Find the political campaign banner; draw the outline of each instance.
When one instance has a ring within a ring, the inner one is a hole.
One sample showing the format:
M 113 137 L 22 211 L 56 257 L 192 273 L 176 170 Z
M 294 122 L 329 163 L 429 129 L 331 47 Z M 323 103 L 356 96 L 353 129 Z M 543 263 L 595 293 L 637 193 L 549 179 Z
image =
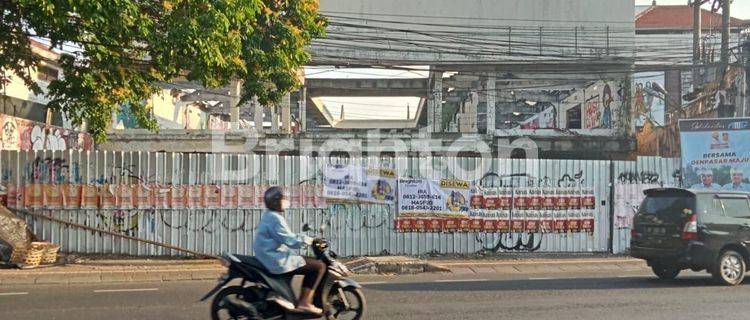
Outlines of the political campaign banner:
M 596 197 L 592 188 L 569 188 L 536 187 L 517 188 L 472 186 L 467 189 L 468 182 L 460 182 L 460 192 L 465 198 L 467 191 L 469 202 L 468 215 L 461 211 L 458 215 L 442 207 L 440 199 L 446 198 L 450 191 L 446 191 L 440 183 L 423 179 L 414 179 L 400 178 L 398 204 L 399 214 L 394 224 L 397 231 L 402 232 L 484 232 L 488 233 L 503 232 L 551 233 L 594 232 L 596 211 Z
M 707 119 L 683 120 L 679 122 L 681 145 L 681 156 L 683 172 L 683 186 L 693 189 L 722 189 L 742 191 L 750 191 L 750 139 L 750 118 L 723 118 L 719 119 Z
M 355 165 L 328 165 L 325 169 L 324 178 L 324 195 L 328 202 L 359 202 L 381 204 L 393 204 L 395 200 L 396 184 L 396 175 L 394 170 L 385 168 L 364 167 Z
M 471 197 L 470 190 L 470 182 L 461 180 L 449 180 L 445 179 L 438 181 L 423 179 L 401 178 L 398 181 L 398 208 L 399 216 L 447 217 L 468 217 L 469 213 L 469 206 Z

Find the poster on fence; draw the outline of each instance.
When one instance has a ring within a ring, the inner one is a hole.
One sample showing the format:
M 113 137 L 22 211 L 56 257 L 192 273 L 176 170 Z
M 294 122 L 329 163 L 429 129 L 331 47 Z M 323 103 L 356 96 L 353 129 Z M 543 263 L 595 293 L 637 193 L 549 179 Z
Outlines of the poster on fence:
M 721 119 L 679 120 L 683 175 L 683 185 L 692 189 L 722 189 L 744 191 L 750 191 L 750 128 L 750 118 L 725 118 Z
M 398 181 L 398 208 L 399 216 L 449 217 L 468 217 L 469 212 L 470 190 L 470 185 L 468 181 L 458 180 L 442 180 L 438 182 L 426 179 L 399 178 Z
M 615 184 L 614 205 L 614 217 L 615 219 L 614 224 L 615 228 L 631 228 L 632 226 L 633 218 L 645 196 L 643 191 L 654 188 L 658 188 L 661 186 L 657 184 L 644 184 L 639 183 L 635 184 Z
M 82 190 L 81 185 L 70 184 L 68 185 L 64 185 L 63 192 L 65 201 L 64 206 L 67 209 L 79 209 L 81 206 L 81 202 Z
M 467 189 L 468 183 L 461 182 L 460 194 L 469 200 L 468 214 L 463 213 L 455 215 L 449 210 L 445 211 L 435 199 L 448 197 L 458 190 L 445 191 L 445 179 L 441 185 L 421 179 L 399 179 L 399 215 L 395 222 L 396 230 L 402 232 L 462 232 L 561 233 L 594 232 L 596 220 L 596 197 L 592 188 L 569 188 L 535 187 L 521 188 L 473 186 Z
M 170 208 L 169 199 L 169 194 L 171 190 L 170 186 L 158 185 L 154 185 L 150 188 L 152 195 L 153 200 L 155 208 Z
M 393 204 L 395 200 L 396 175 L 394 170 L 383 168 L 366 168 L 361 166 L 351 165 L 329 165 L 325 167 L 324 192 L 324 196 L 330 202 L 358 202 L 382 204 Z
M 173 209 L 184 209 L 186 206 L 186 202 L 187 186 L 183 185 L 176 185 L 171 188 L 168 196 L 169 200 L 170 207 Z
M 64 201 L 63 189 L 61 185 L 53 184 L 45 184 L 43 188 L 44 200 L 44 207 L 47 209 L 59 209 L 63 208 L 65 199 Z

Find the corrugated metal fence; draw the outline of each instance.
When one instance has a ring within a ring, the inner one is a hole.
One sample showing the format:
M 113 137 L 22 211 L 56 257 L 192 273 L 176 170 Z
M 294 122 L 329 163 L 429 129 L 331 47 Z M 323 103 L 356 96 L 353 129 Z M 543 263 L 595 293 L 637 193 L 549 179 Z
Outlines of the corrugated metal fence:
M 499 175 L 524 174 L 534 178 L 512 178 L 515 186 L 532 184 L 581 186 L 594 189 L 597 201 L 594 233 L 544 234 L 448 233 L 398 233 L 392 228 L 397 209 L 393 206 L 345 204 L 330 205 L 325 209 L 294 209 L 286 214 L 293 230 L 300 231 L 305 223 L 315 230 L 323 224 L 331 225 L 325 232 L 334 250 L 343 256 L 394 254 L 417 255 L 431 253 L 469 254 L 484 251 L 502 252 L 497 243 L 513 244 L 520 241 L 543 252 L 624 252 L 629 241 L 629 230 L 610 230 L 612 183 L 638 183 L 634 181 L 619 181 L 617 177 L 655 173 L 661 183 L 674 184 L 672 175 L 679 166 L 677 159 L 641 158 L 636 161 L 540 160 L 461 158 L 440 157 L 329 159 L 301 156 L 84 151 L 47 151 L 27 152 L 1 151 L 0 156 L 0 170 L 3 184 L 53 183 L 62 184 L 118 184 L 151 183 L 174 185 L 210 184 L 227 185 L 278 185 L 291 186 L 303 183 L 320 183 L 325 163 L 345 161 L 356 164 L 389 166 L 395 168 L 400 176 L 434 178 L 456 178 L 477 181 L 488 171 Z M 77 223 L 212 254 L 227 252 L 250 253 L 253 233 L 261 214 L 259 209 L 141 209 L 105 210 L 35 209 L 36 212 Z M 61 244 L 64 252 L 109 253 L 136 255 L 174 255 L 179 254 L 171 250 L 78 229 L 36 218 L 27 218 L 36 234 L 43 239 Z

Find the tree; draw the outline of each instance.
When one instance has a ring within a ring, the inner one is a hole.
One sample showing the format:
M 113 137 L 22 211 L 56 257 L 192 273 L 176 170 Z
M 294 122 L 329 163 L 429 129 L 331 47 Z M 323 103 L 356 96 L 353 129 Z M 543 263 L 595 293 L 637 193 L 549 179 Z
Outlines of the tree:
M 127 103 L 142 128 L 157 129 L 147 101 L 159 88 L 158 83 L 181 79 L 198 82 L 207 87 L 219 87 L 227 84 L 233 79 L 243 79 L 242 103 L 255 96 L 262 104 L 277 103 L 283 95 L 298 86 L 297 70 L 311 58 L 304 49 L 314 38 L 323 36 L 326 22 L 318 13 L 318 0 L 14 0 L 0 0 L 0 35 L 0 68 L 13 71 L 36 93 L 41 92 L 30 76 L 29 68 L 37 66 L 42 58 L 31 53 L 29 37 L 46 38 L 57 49 L 76 48 L 63 55 L 60 62 L 65 77 L 49 84 L 49 107 L 64 113 L 78 126 L 85 121 L 97 141 L 105 140 L 112 113 Z

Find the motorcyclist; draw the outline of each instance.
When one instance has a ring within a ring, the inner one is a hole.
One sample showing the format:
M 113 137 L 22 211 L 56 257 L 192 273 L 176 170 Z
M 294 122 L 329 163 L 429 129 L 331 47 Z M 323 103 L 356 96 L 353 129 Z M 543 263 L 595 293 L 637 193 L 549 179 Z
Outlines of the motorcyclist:
M 305 245 L 313 244 L 314 239 L 300 234 L 295 234 L 290 230 L 283 214 L 289 206 L 289 201 L 280 187 L 271 187 L 264 193 L 264 201 L 267 209 L 262 215 L 253 244 L 253 248 L 256 257 L 270 273 L 277 275 L 304 275 L 301 293 L 296 307 L 299 312 L 314 314 L 322 314 L 322 310 L 313 304 L 313 295 L 324 274 L 326 267 L 324 263 L 313 258 L 301 256 L 291 249 L 297 249 Z

